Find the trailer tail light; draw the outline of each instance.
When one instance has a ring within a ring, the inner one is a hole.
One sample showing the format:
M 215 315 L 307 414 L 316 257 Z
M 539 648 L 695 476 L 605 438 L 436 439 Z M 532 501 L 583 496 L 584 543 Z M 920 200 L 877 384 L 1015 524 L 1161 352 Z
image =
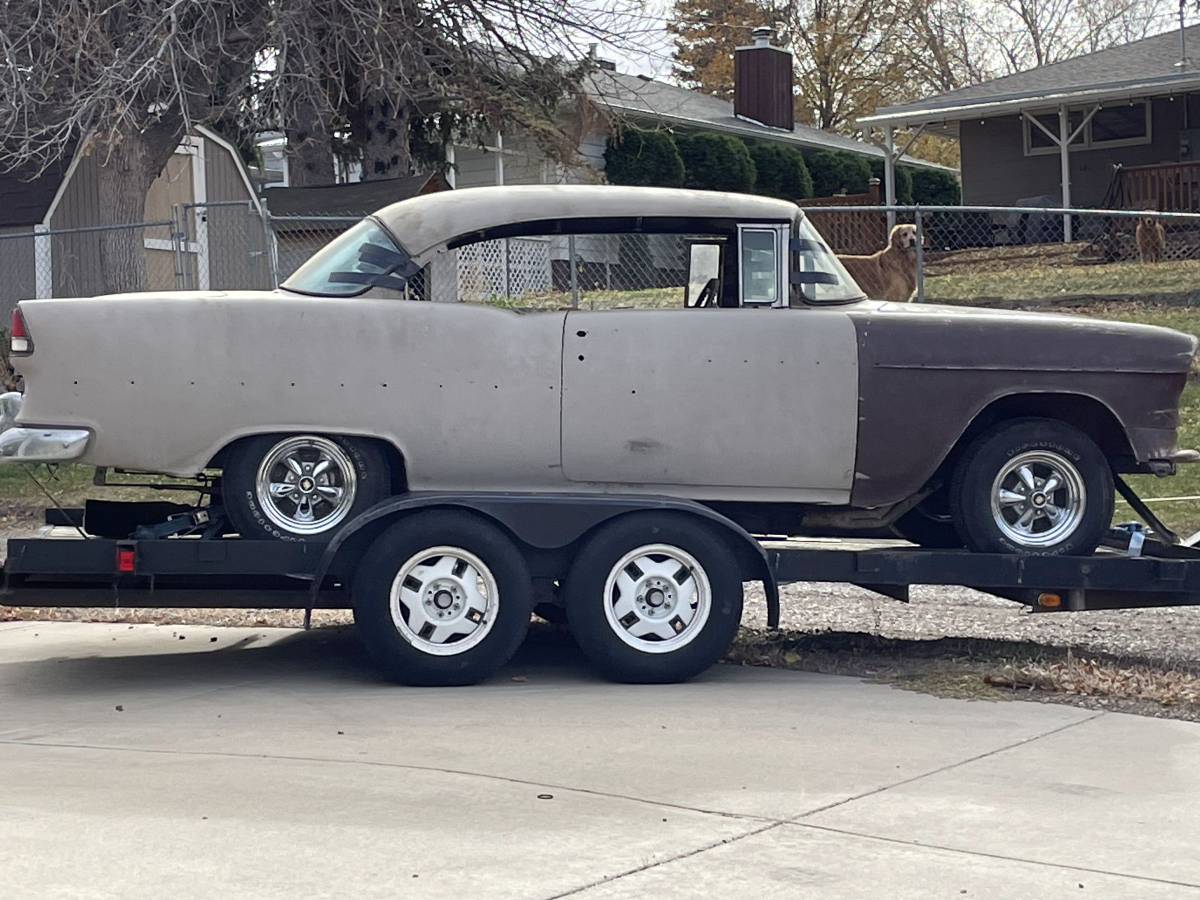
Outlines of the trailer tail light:
M 10 341 L 10 354 L 15 355 L 30 355 L 33 351 L 33 343 L 28 331 L 24 317 L 19 307 L 13 309 L 11 320 Z
M 131 574 L 135 572 L 136 560 L 136 550 L 129 548 L 117 548 L 116 570 L 120 574 Z

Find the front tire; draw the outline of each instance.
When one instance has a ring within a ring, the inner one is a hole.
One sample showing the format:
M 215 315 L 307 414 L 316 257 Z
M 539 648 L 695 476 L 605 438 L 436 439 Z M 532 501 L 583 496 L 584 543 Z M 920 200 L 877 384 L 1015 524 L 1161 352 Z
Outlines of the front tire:
M 385 455 L 375 443 L 359 439 L 308 434 L 291 435 L 266 435 L 248 439 L 234 446 L 222 472 L 222 499 L 226 514 L 243 538 L 303 541 L 327 541 L 346 522 L 389 495 L 391 478 Z
M 569 628 L 586 657 L 603 674 L 616 681 L 636 683 L 666 683 L 686 680 L 704 671 L 720 659 L 734 639 L 741 619 L 743 592 L 739 563 L 730 548 L 710 527 L 682 514 L 648 513 L 629 515 L 605 526 L 587 541 L 575 559 L 564 589 Z
M 437 510 L 410 515 L 388 529 L 372 544 L 361 561 L 351 589 L 356 628 L 371 657 L 390 680 L 409 685 L 438 686 L 473 684 L 485 679 L 510 660 L 527 633 L 532 609 L 533 586 L 524 556 L 512 540 L 497 527 L 472 514 L 451 510 Z
M 1095 550 L 1110 525 L 1114 507 L 1114 487 L 1111 469 L 1102 451 L 1084 432 L 1061 421 L 1029 418 L 1004 423 L 981 435 L 966 451 L 955 472 L 950 491 L 951 512 L 960 533 L 970 549 L 983 552 L 1041 555 L 1088 555 Z

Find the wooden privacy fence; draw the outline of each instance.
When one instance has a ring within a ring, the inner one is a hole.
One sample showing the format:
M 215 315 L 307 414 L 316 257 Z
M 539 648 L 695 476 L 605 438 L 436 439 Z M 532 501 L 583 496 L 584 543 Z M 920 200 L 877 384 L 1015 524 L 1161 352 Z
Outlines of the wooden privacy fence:
M 849 194 L 807 199 L 802 204 L 806 211 L 811 210 L 810 221 L 835 253 L 848 254 L 869 254 L 885 248 L 887 240 L 887 214 L 882 212 L 860 212 L 835 210 L 821 211 L 823 207 L 877 206 L 881 204 L 879 179 L 871 179 L 867 193 Z

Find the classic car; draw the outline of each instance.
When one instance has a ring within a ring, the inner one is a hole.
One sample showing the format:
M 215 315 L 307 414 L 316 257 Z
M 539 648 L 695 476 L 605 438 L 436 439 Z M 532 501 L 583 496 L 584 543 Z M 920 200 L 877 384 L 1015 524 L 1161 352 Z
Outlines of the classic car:
M 1177 449 L 1178 404 L 1197 345 L 1192 337 L 1170 330 L 1058 315 L 880 302 L 865 297 L 797 206 L 782 200 L 711 192 L 604 186 L 528 186 L 447 191 L 390 205 L 340 235 L 273 291 L 155 293 L 22 301 L 13 317 L 11 356 L 27 387 L 0 402 L 0 454 L 6 462 L 69 462 L 181 476 L 221 470 L 216 499 L 242 536 L 326 541 L 339 525 L 392 493 L 437 490 L 663 494 L 703 501 L 760 534 L 827 534 L 893 528 L 918 543 L 994 552 L 1072 554 L 1092 552 L 1111 523 L 1115 473 L 1167 473 L 1196 454 Z M 543 236 L 552 248 L 581 235 L 686 236 L 672 309 L 510 308 L 512 304 L 454 302 L 455 255 L 488 242 Z

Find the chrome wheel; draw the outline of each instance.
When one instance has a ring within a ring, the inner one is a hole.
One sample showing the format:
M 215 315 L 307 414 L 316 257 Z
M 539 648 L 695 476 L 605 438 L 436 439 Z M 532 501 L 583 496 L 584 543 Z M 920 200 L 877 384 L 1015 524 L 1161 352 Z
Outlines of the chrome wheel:
M 1072 462 L 1057 453 L 1039 450 L 1022 453 L 1009 460 L 994 479 L 991 492 L 991 508 L 995 524 L 1010 541 L 1027 547 L 1044 547 L 1056 544 L 1070 536 L 1083 521 L 1086 505 L 1086 491 L 1081 474 Z
M 671 652 L 691 642 L 703 629 L 709 617 L 712 601 L 712 592 L 706 573 L 694 556 L 677 547 L 663 544 L 641 546 L 625 554 L 611 570 L 604 588 L 604 609 L 607 622 L 624 643 L 642 652 L 655 653 Z
M 291 533 L 309 535 L 322 533 L 344 521 L 354 503 L 357 484 L 356 470 L 346 451 L 334 441 L 323 437 L 306 436 L 284 439 L 270 449 L 257 470 L 255 489 L 258 504 L 267 518 L 276 526 Z
M 438 546 L 423 550 L 409 558 L 399 570 L 390 590 L 390 605 L 392 621 L 404 640 L 425 653 L 446 656 L 462 653 L 479 644 L 491 630 L 499 608 L 499 592 L 495 577 L 479 557 L 464 549 L 450 546 Z

